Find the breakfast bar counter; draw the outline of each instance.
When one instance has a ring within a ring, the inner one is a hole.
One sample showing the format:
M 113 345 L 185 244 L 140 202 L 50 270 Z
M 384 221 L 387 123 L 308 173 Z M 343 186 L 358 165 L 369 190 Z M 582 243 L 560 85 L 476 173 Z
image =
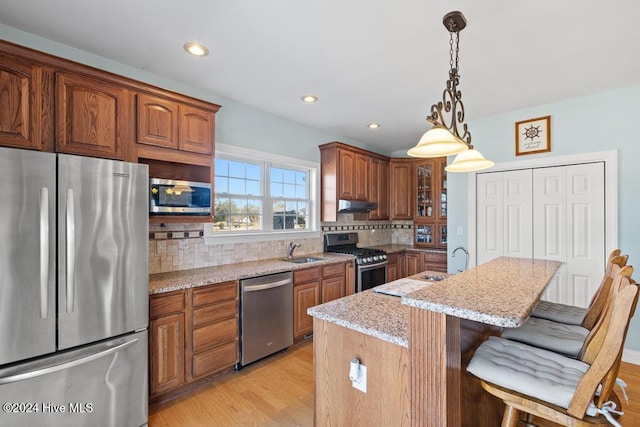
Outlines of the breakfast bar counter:
M 367 291 L 311 308 L 308 313 L 314 317 L 314 346 L 315 416 L 316 424 L 355 425 L 463 426 L 468 425 L 491 426 L 500 424 L 503 408 L 502 402 L 483 392 L 476 378 L 466 372 L 466 367 L 478 345 L 492 335 L 499 335 L 503 327 L 515 327 L 523 324 L 561 264 L 554 261 L 501 257 L 400 297 L 389 296 Z M 367 394 L 352 387 L 348 377 L 349 361 L 356 357 L 367 368 Z M 409 278 L 424 281 L 425 272 Z M 356 415 L 352 408 L 359 408 Z

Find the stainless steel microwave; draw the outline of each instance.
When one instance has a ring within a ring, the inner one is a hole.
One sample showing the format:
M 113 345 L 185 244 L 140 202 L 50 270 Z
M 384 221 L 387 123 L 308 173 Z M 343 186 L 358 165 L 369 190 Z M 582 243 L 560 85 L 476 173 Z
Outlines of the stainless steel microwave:
M 150 178 L 150 183 L 149 206 L 151 214 L 160 215 L 193 215 L 210 216 L 212 211 L 212 186 L 208 183 L 175 180 L 156 178 Z

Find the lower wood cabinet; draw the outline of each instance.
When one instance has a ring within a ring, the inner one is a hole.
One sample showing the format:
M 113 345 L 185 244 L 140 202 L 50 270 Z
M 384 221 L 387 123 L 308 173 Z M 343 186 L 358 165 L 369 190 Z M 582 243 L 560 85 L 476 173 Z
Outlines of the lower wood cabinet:
M 150 379 L 150 395 L 155 396 L 184 384 L 185 384 L 185 313 L 186 291 L 176 291 L 170 293 L 155 295 L 150 298 L 149 359 Z
M 192 293 L 192 304 L 193 308 L 192 327 L 192 363 L 191 376 L 195 379 L 234 365 L 239 361 L 239 334 L 238 283 L 234 281 L 193 289 Z
M 424 269 L 432 271 L 442 272 L 446 273 L 448 271 L 447 264 L 447 252 L 434 252 L 430 251 L 424 253 Z
M 150 381 L 150 399 L 156 399 L 166 393 L 178 390 L 183 386 L 235 365 L 239 360 L 239 328 L 238 285 L 237 281 L 233 281 L 190 289 L 154 295 L 150 296 L 150 347 L 149 351 Z
M 313 332 L 313 318 L 307 314 L 307 309 L 316 305 L 343 297 L 347 294 L 346 263 L 339 263 L 308 268 L 294 271 L 294 340 L 299 340 L 304 338 Z
M 405 276 L 411 276 L 419 273 L 424 271 L 423 253 L 419 252 L 407 252 L 405 255 L 406 263 L 406 267 Z

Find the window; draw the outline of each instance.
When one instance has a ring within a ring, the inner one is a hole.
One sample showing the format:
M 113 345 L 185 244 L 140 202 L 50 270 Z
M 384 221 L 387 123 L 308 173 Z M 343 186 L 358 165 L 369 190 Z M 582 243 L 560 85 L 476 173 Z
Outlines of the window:
M 246 156 L 234 153 L 217 152 L 215 162 L 215 198 L 214 202 L 215 218 L 209 237 L 220 235 L 297 233 L 317 230 L 313 209 L 315 205 L 315 179 L 317 167 L 310 166 L 306 162 L 262 153 Z

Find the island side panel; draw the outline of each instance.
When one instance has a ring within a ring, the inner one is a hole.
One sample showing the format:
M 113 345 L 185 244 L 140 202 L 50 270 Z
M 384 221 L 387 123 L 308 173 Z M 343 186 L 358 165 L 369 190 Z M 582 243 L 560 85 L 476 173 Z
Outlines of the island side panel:
M 315 406 L 314 425 L 319 426 L 410 426 L 409 359 L 407 348 L 352 330 L 314 317 L 314 372 Z M 349 377 L 350 362 L 351 358 L 358 358 L 363 366 L 367 366 L 367 390 L 366 394 L 352 387 Z
M 477 346 L 491 335 L 500 335 L 500 328 L 462 319 L 444 314 L 411 307 L 409 321 L 410 382 L 412 413 L 412 426 L 466 426 L 470 425 L 487 426 L 500 425 L 504 406 L 501 401 L 482 391 L 479 380 L 466 372 L 466 368 Z

